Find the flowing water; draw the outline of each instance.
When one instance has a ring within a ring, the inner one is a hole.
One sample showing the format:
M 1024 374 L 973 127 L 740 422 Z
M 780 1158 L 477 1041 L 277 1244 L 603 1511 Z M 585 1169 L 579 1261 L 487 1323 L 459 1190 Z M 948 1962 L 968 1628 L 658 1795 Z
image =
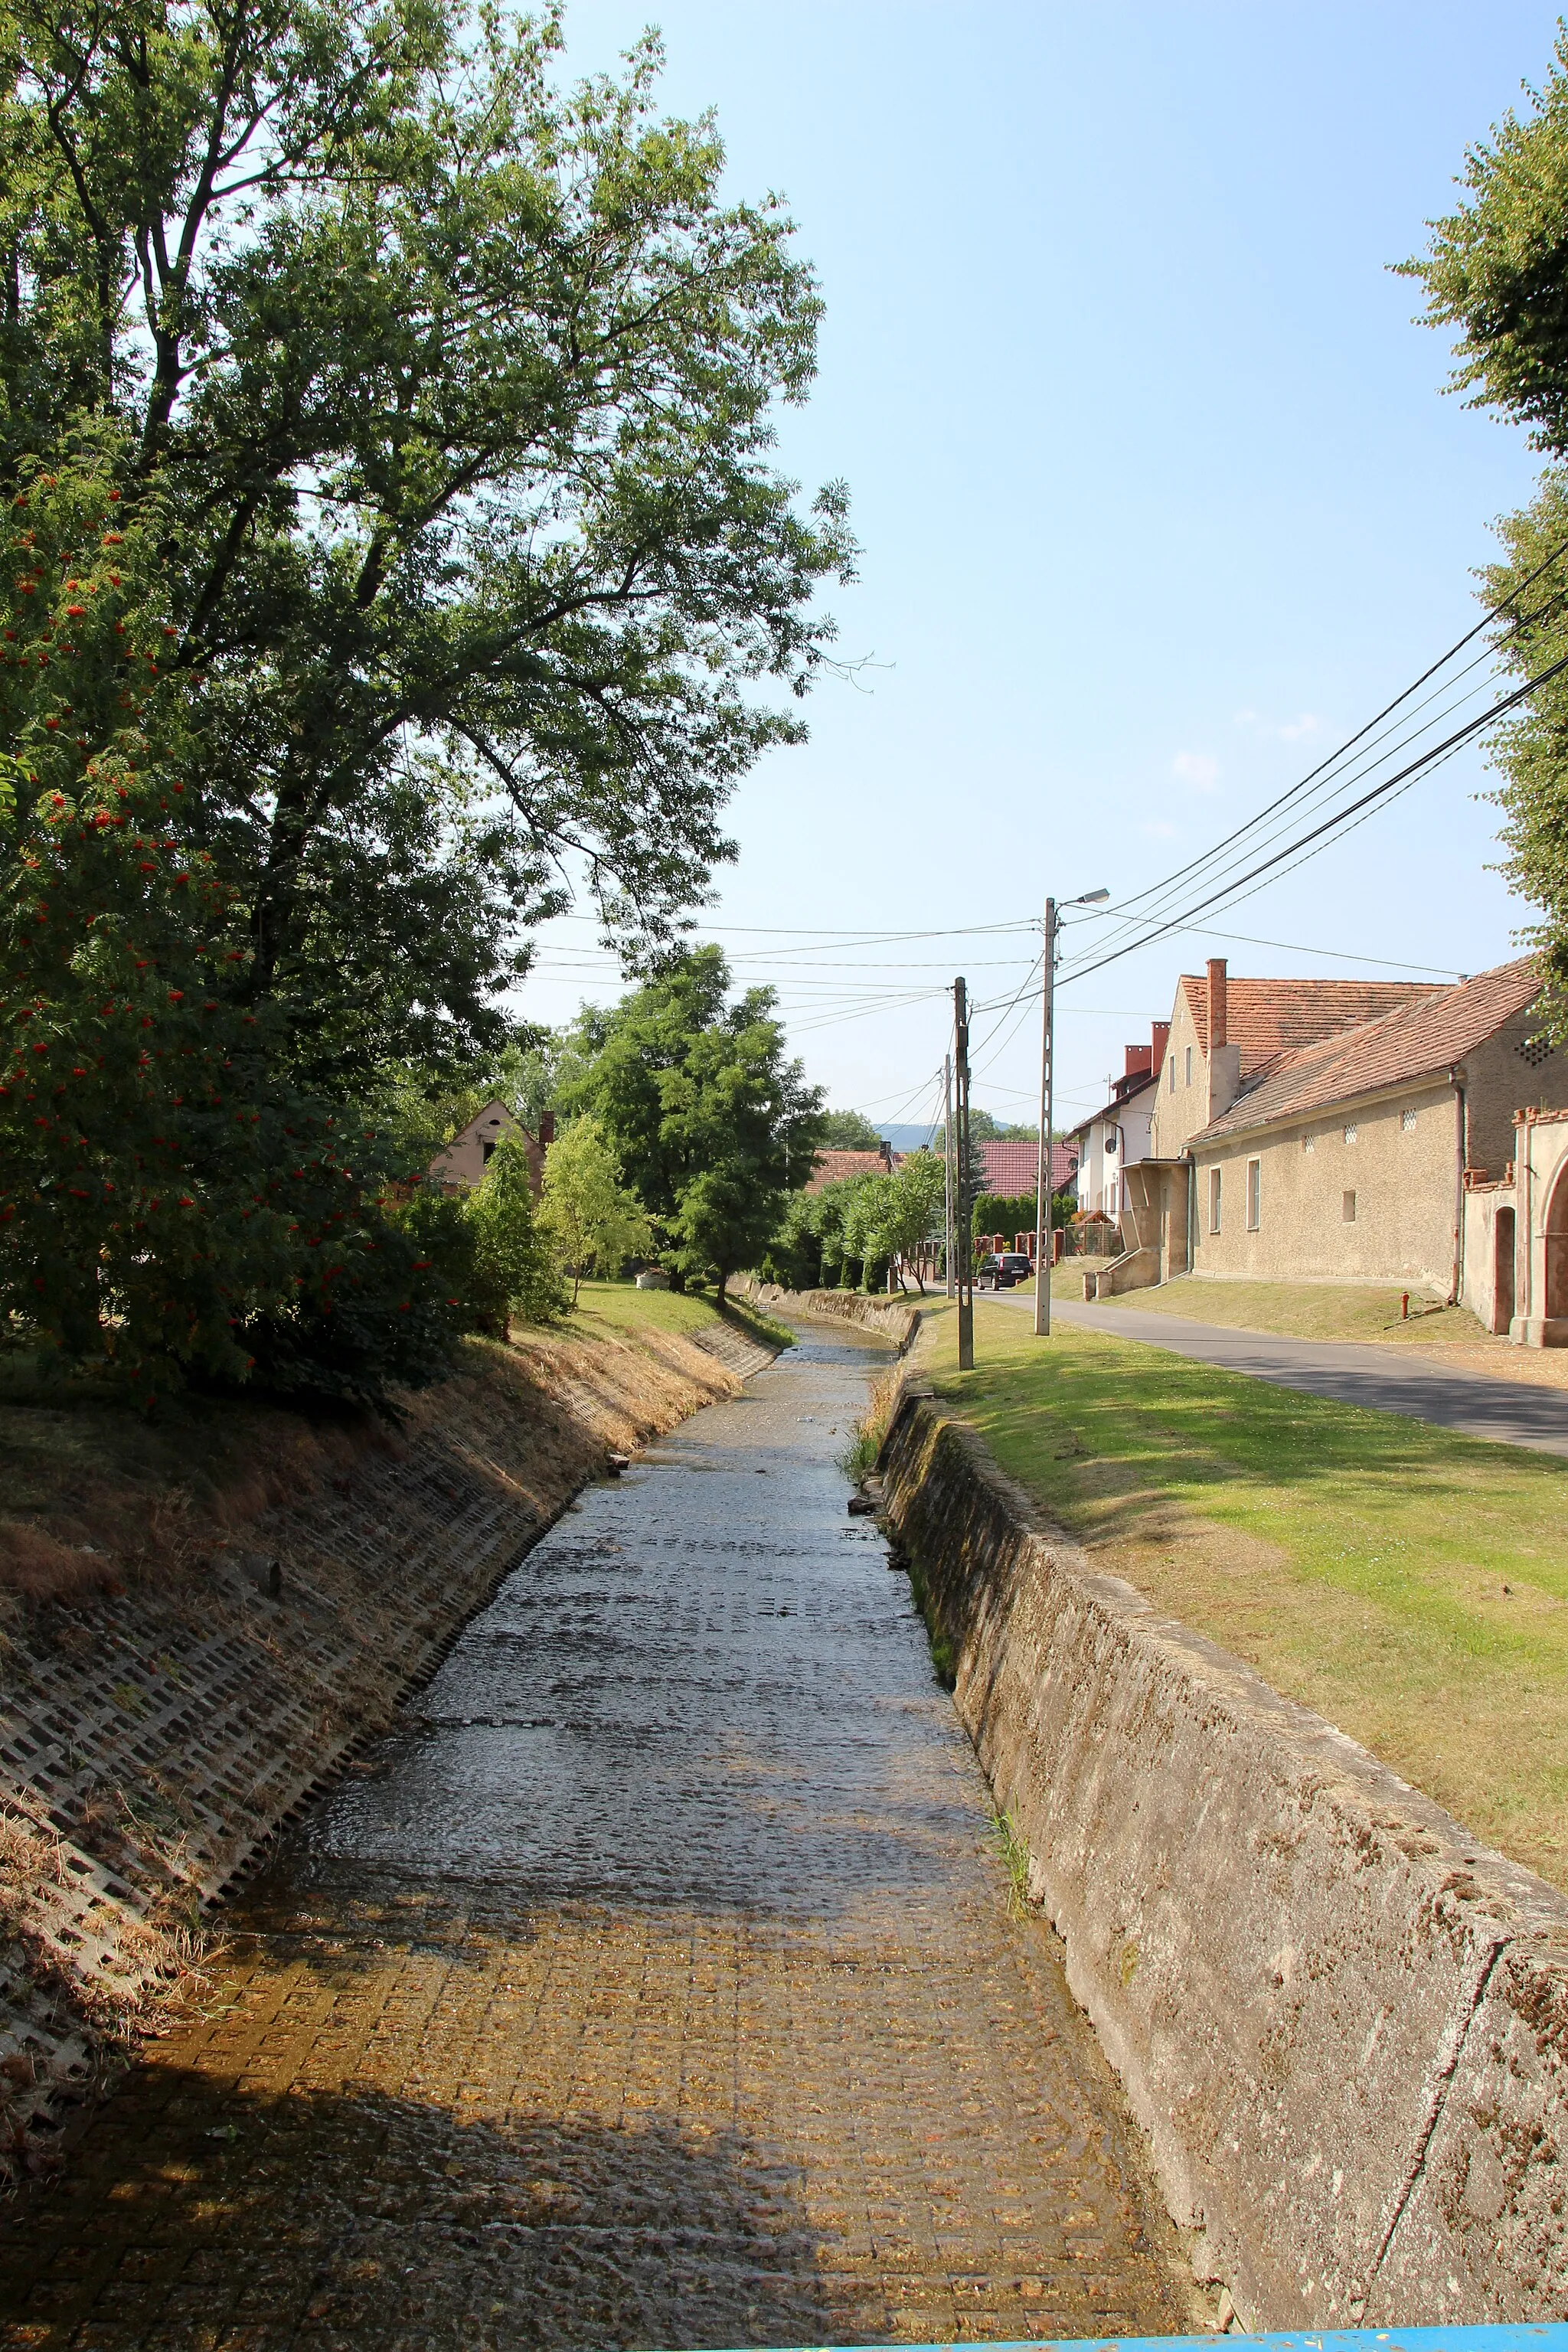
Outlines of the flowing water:
M 66 2179 L 17 2213 L 0 2263 L 0 2341 L 78 2347 L 724 2346 L 1167 2332 L 1188 2323 L 1170 2241 L 1152 2214 L 1110 2074 L 1067 1991 L 1049 1932 L 1012 1914 L 983 1778 L 930 1662 L 908 1585 L 870 1522 L 848 1517 L 838 1456 L 887 1354 L 875 1341 L 813 1325 L 780 1361 L 576 1503 L 510 1577 L 378 1748 L 313 1811 L 242 1900 L 203 2009 L 153 2051 L 101 2113 Z

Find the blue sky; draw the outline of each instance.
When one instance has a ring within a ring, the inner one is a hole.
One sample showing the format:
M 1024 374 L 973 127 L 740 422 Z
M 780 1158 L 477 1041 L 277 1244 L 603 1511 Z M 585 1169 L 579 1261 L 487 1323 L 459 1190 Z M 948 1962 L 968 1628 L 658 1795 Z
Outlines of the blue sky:
M 607 67 L 650 20 L 664 33 L 669 111 L 717 109 L 734 194 L 784 193 L 826 296 L 819 379 L 808 408 L 781 417 L 781 462 L 807 486 L 846 477 L 864 554 L 858 585 L 833 595 L 845 655 L 875 657 L 860 686 L 827 682 L 810 703 L 811 744 L 769 756 L 739 792 L 731 817 L 742 853 L 704 929 L 723 939 L 740 975 L 778 981 L 795 1045 L 832 1098 L 883 1120 L 923 1117 L 946 1038 L 942 988 L 962 971 L 984 1002 L 1017 987 L 1037 945 L 1024 930 L 861 945 L 798 934 L 1026 924 L 1048 892 L 1141 888 L 1219 836 L 1349 734 L 1468 626 L 1494 518 L 1528 499 L 1538 465 L 1518 430 L 1443 396 L 1447 346 L 1415 320 L 1418 289 L 1389 268 L 1422 247 L 1425 219 L 1450 205 L 1465 152 L 1549 64 L 1556 13 L 1516 0 L 1474 5 L 953 6 L 574 0 L 567 19 L 572 68 Z M 1187 936 L 1161 942 L 1062 993 L 1058 1082 L 1065 1111 L 1091 1108 L 1128 1042 L 1168 1013 L 1176 975 L 1223 951 L 1238 972 L 1348 974 L 1384 958 L 1446 972 L 1502 961 L 1528 913 L 1485 868 L 1496 854 L 1481 758 L 1468 753 L 1229 919 L 1283 948 Z M 585 921 L 552 925 L 522 1009 L 552 1021 L 619 985 Z M 1034 1016 L 1005 1021 L 976 1056 L 975 1098 L 1003 1116 L 1028 1116 L 1039 1051 Z

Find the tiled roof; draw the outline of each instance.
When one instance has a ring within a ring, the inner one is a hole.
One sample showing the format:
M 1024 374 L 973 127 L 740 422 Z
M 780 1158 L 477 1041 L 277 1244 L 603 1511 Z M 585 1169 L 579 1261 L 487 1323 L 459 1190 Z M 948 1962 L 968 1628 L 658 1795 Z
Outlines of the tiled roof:
M 1228 1043 L 1239 1045 L 1243 1077 L 1281 1054 L 1381 1018 L 1411 1003 L 1446 993 L 1443 983 L 1390 982 L 1324 980 L 1274 980 L 1230 977 L 1226 986 L 1226 1034 Z M 1179 985 L 1185 995 L 1203 1052 L 1208 1052 L 1208 984 L 1205 975 L 1183 974 Z
M 812 1177 L 805 1189 L 809 1192 L 821 1192 L 826 1185 L 851 1176 L 864 1173 L 883 1174 L 888 1173 L 888 1162 L 879 1150 L 827 1150 L 816 1153 Z
M 975 1144 L 974 1150 L 983 1169 L 984 1190 L 1002 1197 L 1015 1197 L 1035 1191 L 1037 1177 L 1038 1148 L 1037 1141 L 1026 1139 L 990 1139 Z M 1052 1147 L 1052 1189 L 1058 1192 L 1076 1170 L 1078 1155 L 1059 1139 Z
M 1535 964 L 1527 958 L 1478 975 L 1455 986 L 1424 993 L 1415 1002 L 1345 1033 L 1314 1042 L 1279 1058 L 1194 1141 L 1199 1142 L 1328 1107 L 1386 1087 L 1429 1077 L 1447 1069 L 1532 1002 L 1541 985 Z

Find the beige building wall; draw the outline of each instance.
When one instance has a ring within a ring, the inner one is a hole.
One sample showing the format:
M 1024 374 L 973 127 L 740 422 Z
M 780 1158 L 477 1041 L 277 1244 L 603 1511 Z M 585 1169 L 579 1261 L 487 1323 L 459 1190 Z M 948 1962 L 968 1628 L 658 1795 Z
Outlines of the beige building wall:
M 1498 1181 L 1514 1156 L 1514 1113 L 1525 1107 L 1551 1109 L 1568 1108 L 1568 1055 L 1560 1050 L 1547 1051 L 1534 1037 L 1540 1018 L 1534 1008 L 1525 1008 L 1468 1055 L 1461 1073 L 1466 1089 L 1468 1126 L 1468 1164 Z
M 1191 1138 L 1207 1126 L 1211 1118 L 1207 1065 L 1186 989 L 1177 986 L 1164 1065 L 1153 1107 L 1149 1156 L 1153 1159 L 1173 1160 L 1184 1150 Z
M 1194 1273 L 1213 1277 L 1399 1282 L 1415 1284 L 1447 1297 L 1454 1286 L 1458 1237 L 1459 1135 L 1458 1097 L 1446 1082 L 1425 1082 L 1394 1096 L 1197 1148 L 1197 1238 Z M 1249 1224 L 1249 1162 L 1256 1164 L 1256 1226 Z M 1215 1171 L 1220 1181 L 1219 1231 L 1213 1231 Z

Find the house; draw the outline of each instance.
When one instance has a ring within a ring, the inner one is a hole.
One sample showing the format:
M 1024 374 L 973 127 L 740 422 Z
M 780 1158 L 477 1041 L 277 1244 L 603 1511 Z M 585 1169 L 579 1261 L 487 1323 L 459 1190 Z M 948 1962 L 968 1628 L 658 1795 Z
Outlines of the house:
M 883 1139 L 875 1150 L 829 1150 L 818 1151 L 815 1159 L 812 1174 L 805 1189 L 809 1193 L 822 1191 L 828 1185 L 851 1176 L 865 1174 L 887 1174 L 891 1172 L 902 1156 L 894 1153 L 889 1141 Z
M 484 1106 L 431 1160 L 427 1172 L 429 1179 L 447 1189 L 471 1189 L 479 1183 L 485 1167 L 503 1132 L 513 1131 L 521 1135 L 529 1163 L 531 1188 L 536 1199 L 541 1192 L 545 1153 L 554 1136 L 554 1114 L 545 1111 L 541 1119 L 538 1139 L 525 1129 L 505 1103 L 495 1097 Z
M 1519 1097 L 1528 1087 L 1543 1110 L 1568 1109 L 1568 1059 L 1536 1036 L 1537 971 L 1526 958 L 1450 986 L 1348 982 L 1228 982 L 1223 962 L 1210 965 L 1207 982 L 1184 978 L 1178 992 L 1155 1130 L 1156 1153 L 1131 1179 L 1122 1238 L 1138 1260 L 1117 1288 L 1184 1271 L 1212 1277 L 1405 1283 L 1454 1299 L 1475 1293 L 1465 1266 L 1468 1233 L 1490 1258 L 1496 1292 L 1496 1206 L 1489 1229 L 1481 1205 L 1468 1210 L 1468 1194 L 1514 1167 Z M 1315 1005 L 1302 991 L 1326 992 Z
M 977 1192 L 1008 1199 L 1036 1192 L 1038 1175 L 1038 1141 L 1026 1139 L 991 1139 L 973 1143 L 972 1157 L 976 1165 Z M 1052 1191 L 1058 1192 L 1072 1181 L 1077 1170 L 1077 1155 L 1070 1140 L 1057 1139 L 1052 1148 Z
M 1124 1046 L 1124 1074 L 1113 1082 L 1110 1100 L 1075 1130 L 1070 1141 L 1077 1153 L 1077 1203 L 1079 1213 L 1118 1219 L 1127 1204 L 1124 1171 L 1150 1156 L 1152 1130 L 1170 1024 L 1155 1022 L 1149 1045 Z

